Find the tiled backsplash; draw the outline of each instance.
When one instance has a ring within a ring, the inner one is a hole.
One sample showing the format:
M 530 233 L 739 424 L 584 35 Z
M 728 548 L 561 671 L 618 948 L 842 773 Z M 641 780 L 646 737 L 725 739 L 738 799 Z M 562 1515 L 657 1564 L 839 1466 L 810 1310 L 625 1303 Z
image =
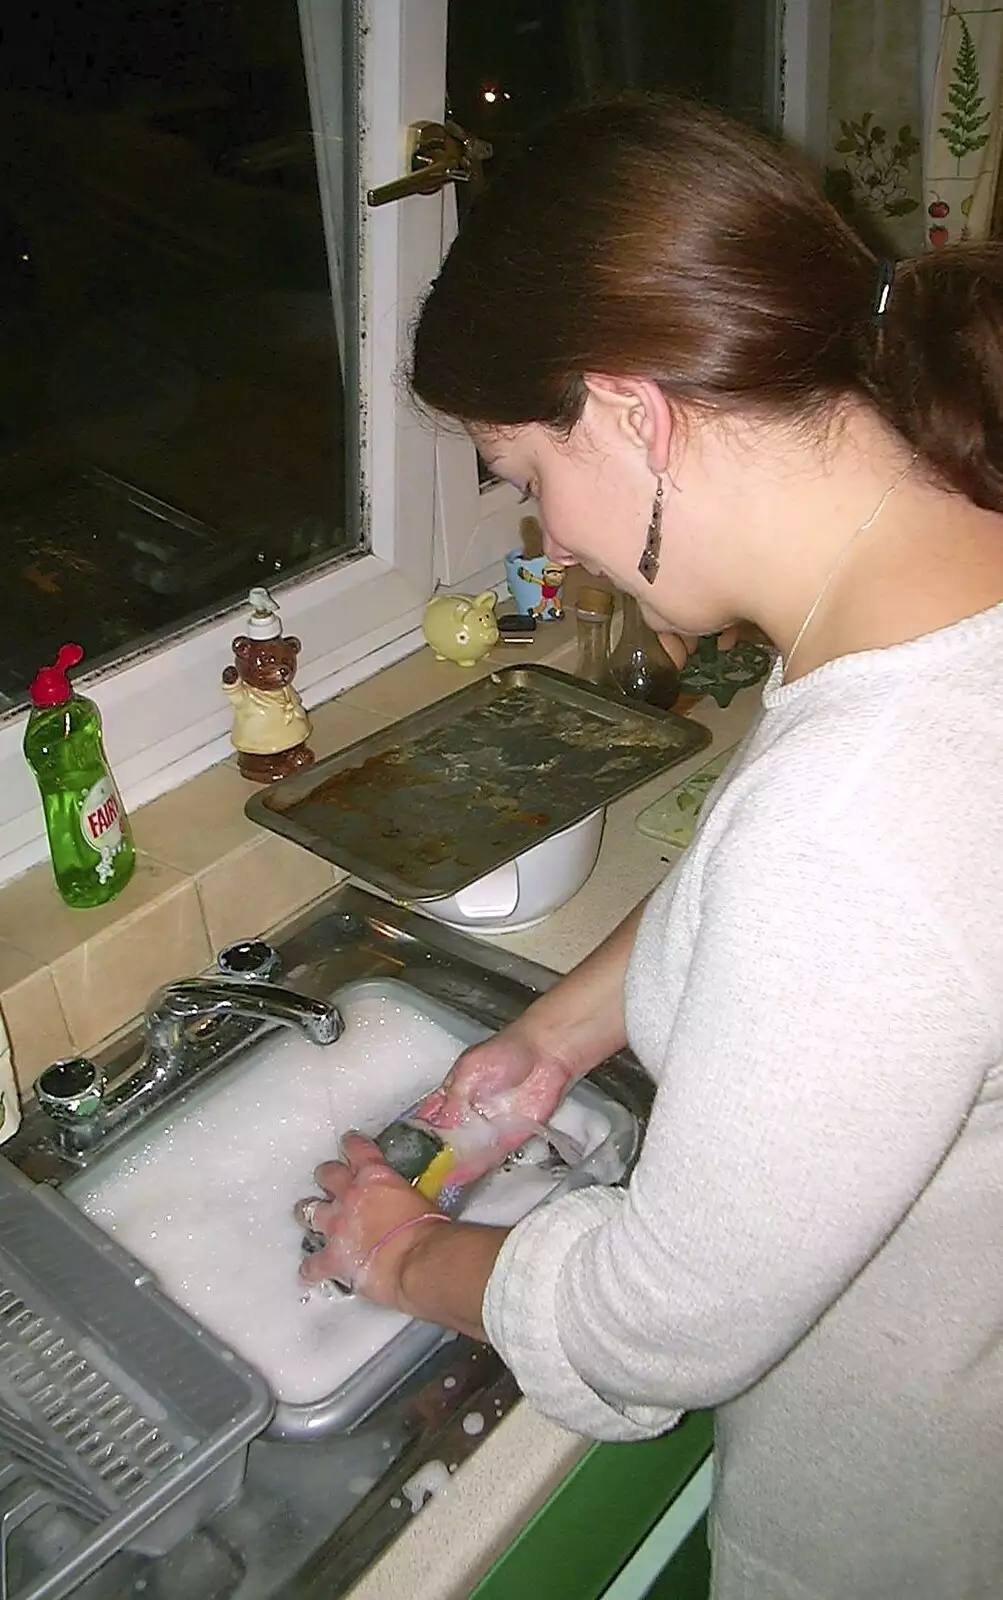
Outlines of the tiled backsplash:
M 139 1013 L 158 984 L 206 969 L 218 948 L 239 937 L 259 934 L 279 925 L 343 879 L 345 873 L 303 849 L 248 822 L 242 809 L 251 789 L 232 758 L 133 814 L 138 863 L 133 879 L 111 905 L 86 911 L 68 909 L 58 897 L 47 862 L 0 890 L 0 1006 L 12 1043 L 16 1072 L 24 1092 L 51 1060 L 89 1050 Z M 436 661 L 426 648 L 313 711 L 311 745 L 319 757 L 346 746 L 500 666 L 541 659 L 569 669 L 574 663 L 574 623 L 569 619 L 541 626 L 531 647 L 500 646 L 473 669 Z

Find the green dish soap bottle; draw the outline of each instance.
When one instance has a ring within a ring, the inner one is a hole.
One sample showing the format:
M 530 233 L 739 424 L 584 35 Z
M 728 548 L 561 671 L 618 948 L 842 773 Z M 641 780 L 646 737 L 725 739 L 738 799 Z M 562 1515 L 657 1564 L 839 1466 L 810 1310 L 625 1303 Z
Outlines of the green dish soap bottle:
M 112 900 L 131 878 L 135 864 L 135 850 L 129 825 L 104 752 L 100 713 L 93 701 L 74 692 L 65 673 L 83 659 L 82 648 L 69 643 L 61 648 L 53 666 L 40 669 L 29 688 L 32 707 L 25 732 L 24 752 L 40 789 L 55 880 L 62 899 L 73 908 L 92 908 Z

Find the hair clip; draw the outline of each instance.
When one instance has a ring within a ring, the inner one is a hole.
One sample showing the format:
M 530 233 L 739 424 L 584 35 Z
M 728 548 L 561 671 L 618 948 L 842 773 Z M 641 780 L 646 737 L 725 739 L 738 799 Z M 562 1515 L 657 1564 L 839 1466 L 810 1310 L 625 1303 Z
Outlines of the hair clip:
M 873 307 L 873 319 L 879 323 L 887 311 L 898 263 L 895 259 L 890 258 L 879 261 L 878 265 Z

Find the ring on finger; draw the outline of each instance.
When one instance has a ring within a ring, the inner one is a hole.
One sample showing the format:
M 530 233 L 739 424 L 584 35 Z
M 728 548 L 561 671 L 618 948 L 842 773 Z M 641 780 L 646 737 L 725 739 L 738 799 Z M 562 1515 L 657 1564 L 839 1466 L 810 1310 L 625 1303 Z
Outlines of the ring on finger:
M 298 1214 L 298 1219 L 305 1228 L 312 1232 L 319 1231 L 316 1226 L 316 1215 L 317 1209 L 323 1202 L 320 1197 L 311 1197 L 310 1199 L 300 1202 L 297 1208 Z

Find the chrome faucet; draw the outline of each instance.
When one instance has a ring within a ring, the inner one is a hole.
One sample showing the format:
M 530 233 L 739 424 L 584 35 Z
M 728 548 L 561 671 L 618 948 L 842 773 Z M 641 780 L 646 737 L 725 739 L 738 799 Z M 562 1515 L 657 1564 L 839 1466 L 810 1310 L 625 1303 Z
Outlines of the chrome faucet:
M 150 1000 L 143 1017 L 144 1048 L 134 1067 L 109 1085 L 101 1067 L 83 1057 L 56 1062 L 42 1073 L 35 1086 L 38 1103 L 56 1127 L 59 1146 L 69 1153 L 81 1153 L 97 1144 L 109 1131 L 161 1099 L 172 1087 L 195 1079 L 225 1051 L 248 1039 L 262 1026 L 281 1024 L 298 1030 L 313 1043 L 326 1046 L 340 1038 L 345 1024 L 336 1006 L 266 981 L 277 959 L 268 946 L 256 941 L 229 947 L 217 958 L 222 976 L 179 980 L 161 987 Z M 237 1028 L 221 1026 L 231 1019 L 239 1019 Z
M 263 981 L 236 981 L 222 977 L 180 980 L 160 988 L 146 1010 L 144 1023 L 151 1062 L 172 1077 L 184 1070 L 184 1063 L 191 1046 L 189 1026 L 202 1020 L 231 1016 L 262 1022 L 283 1024 L 299 1029 L 313 1044 L 324 1045 L 334 1042 L 344 1030 L 343 1019 L 335 1006 Z

